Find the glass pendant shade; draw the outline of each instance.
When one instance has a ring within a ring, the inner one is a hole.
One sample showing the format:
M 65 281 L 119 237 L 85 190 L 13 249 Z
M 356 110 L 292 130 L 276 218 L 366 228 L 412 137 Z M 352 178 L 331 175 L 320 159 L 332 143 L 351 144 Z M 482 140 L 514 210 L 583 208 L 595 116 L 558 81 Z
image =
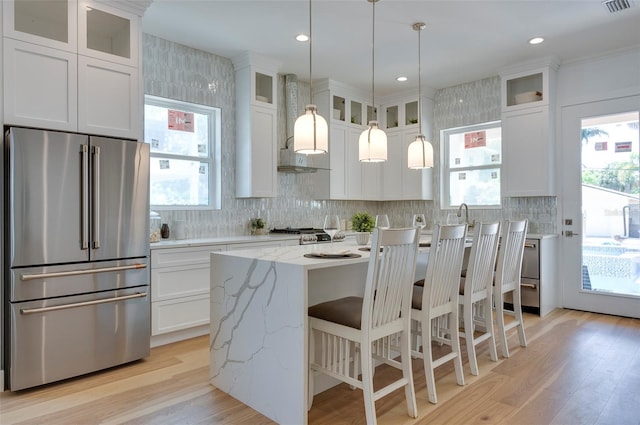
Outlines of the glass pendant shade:
M 433 148 L 430 142 L 427 141 L 423 135 L 417 135 L 414 141 L 408 146 L 408 168 L 414 169 L 433 168 Z
M 294 125 L 294 152 L 304 154 L 321 154 L 328 152 L 328 126 L 326 120 L 317 113 L 316 105 L 307 105 L 305 109 L 305 114 L 297 118 Z
M 383 162 L 387 160 L 387 135 L 383 130 L 379 129 L 377 121 L 369 121 L 369 127 L 361 133 L 359 140 L 359 162 Z

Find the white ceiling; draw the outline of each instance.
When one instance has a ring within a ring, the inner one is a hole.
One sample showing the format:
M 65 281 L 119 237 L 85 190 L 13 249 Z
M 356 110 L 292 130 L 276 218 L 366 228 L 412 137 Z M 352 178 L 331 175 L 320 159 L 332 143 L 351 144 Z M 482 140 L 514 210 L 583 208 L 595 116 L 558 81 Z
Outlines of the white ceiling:
M 497 75 L 501 67 L 538 58 L 555 57 L 562 63 L 611 51 L 640 45 L 640 0 L 629 0 L 632 8 L 611 14 L 600 0 L 467 0 L 380 0 L 375 6 L 375 95 L 380 96 L 417 88 L 418 50 L 418 33 L 412 29 L 412 23 L 420 21 L 427 23 L 421 37 L 422 89 L 438 89 Z M 296 74 L 300 80 L 307 81 L 309 74 L 309 44 L 295 41 L 294 36 L 309 31 L 309 0 L 207 0 L 154 0 L 143 17 L 143 32 L 182 44 L 230 58 L 244 51 L 256 52 L 281 62 L 279 72 Z M 370 92 L 372 80 L 372 46 L 373 4 L 365 0 L 314 0 L 312 4 L 313 56 L 313 79 L 329 78 Z M 530 46 L 526 41 L 533 36 L 544 36 L 546 40 L 542 45 Z M 401 74 L 410 80 L 401 84 L 394 79 Z

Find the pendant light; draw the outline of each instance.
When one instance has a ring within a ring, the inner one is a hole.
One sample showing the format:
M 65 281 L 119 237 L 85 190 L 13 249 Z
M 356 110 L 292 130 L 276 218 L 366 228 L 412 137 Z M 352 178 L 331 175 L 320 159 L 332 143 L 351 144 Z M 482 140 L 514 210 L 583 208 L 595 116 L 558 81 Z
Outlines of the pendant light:
M 309 0 L 309 75 L 310 103 L 305 108 L 305 114 L 298 117 L 294 124 L 294 152 L 304 154 L 320 154 L 328 152 L 328 127 L 325 119 L 317 113 L 317 109 L 312 99 L 313 94 L 312 89 L 312 46 L 313 38 L 311 32 L 311 0 Z
M 414 141 L 408 146 L 408 167 L 411 169 L 416 169 L 433 168 L 433 148 L 430 142 L 425 139 L 422 130 L 422 118 L 421 120 L 422 108 L 421 79 L 421 67 L 420 56 L 421 48 L 420 44 L 421 32 L 426 26 L 423 22 L 413 23 L 413 29 L 418 32 L 418 79 L 419 87 L 418 110 L 419 135 L 417 135 Z
M 387 160 L 387 137 L 384 131 L 379 128 L 377 120 L 371 120 L 369 124 L 368 128 L 361 133 L 359 140 L 359 162 L 382 162 Z M 380 0 L 366 0 L 373 4 L 372 59 L 372 105 L 375 109 L 375 4 Z

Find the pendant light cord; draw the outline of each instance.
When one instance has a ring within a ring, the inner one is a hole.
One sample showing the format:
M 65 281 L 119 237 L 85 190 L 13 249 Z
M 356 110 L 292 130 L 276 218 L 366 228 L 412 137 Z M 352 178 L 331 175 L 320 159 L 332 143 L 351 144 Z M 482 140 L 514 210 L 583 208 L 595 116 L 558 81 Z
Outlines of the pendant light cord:
M 311 12 L 312 4 L 312 0 L 309 0 L 309 79 L 310 95 L 310 99 L 309 103 L 313 105 L 312 78 L 312 45 L 313 41 L 312 34 L 312 10 Z
M 419 130 L 420 134 L 424 135 L 422 128 L 422 121 L 421 117 L 422 109 L 421 81 L 421 32 L 424 27 L 422 23 L 418 23 L 418 31 L 417 29 L 418 35 L 418 77 L 419 89 L 418 110 L 418 114 Z
M 375 109 L 375 7 L 377 0 L 371 0 L 373 5 L 373 13 L 372 36 L 372 104 Z

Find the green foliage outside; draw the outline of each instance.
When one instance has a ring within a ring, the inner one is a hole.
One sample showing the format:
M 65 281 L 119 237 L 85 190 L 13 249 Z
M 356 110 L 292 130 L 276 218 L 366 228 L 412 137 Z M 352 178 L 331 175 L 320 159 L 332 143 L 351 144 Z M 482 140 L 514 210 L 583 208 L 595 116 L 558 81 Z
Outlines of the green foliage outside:
M 640 183 L 639 162 L 640 156 L 636 153 L 632 153 L 628 161 L 614 162 L 609 164 L 604 168 L 593 168 L 583 169 L 582 174 L 582 180 L 583 184 L 587 184 L 629 194 L 640 194 Z M 590 138 L 597 136 L 609 136 L 608 132 L 596 127 L 582 129 L 581 136 L 583 144 L 588 144 Z

